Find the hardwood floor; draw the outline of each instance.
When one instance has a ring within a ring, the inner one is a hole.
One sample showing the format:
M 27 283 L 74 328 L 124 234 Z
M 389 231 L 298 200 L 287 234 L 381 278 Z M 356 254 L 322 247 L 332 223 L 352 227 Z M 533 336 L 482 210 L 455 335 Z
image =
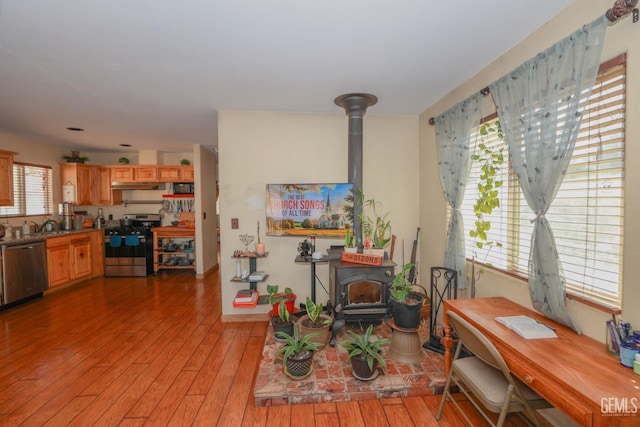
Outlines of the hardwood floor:
M 132 426 L 136 425 L 271 426 L 464 426 L 463 422 L 448 404 L 439 425 L 434 417 L 441 396 L 404 398 L 354 402 L 265 407 L 254 407 L 252 393 L 253 383 L 261 355 L 267 323 L 221 323 L 220 282 L 218 273 L 202 280 L 195 279 L 192 272 L 172 271 L 145 278 L 99 278 L 49 294 L 43 298 L 0 312 L 0 425 L 49 426 Z M 512 417 L 518 426 L 518 417 Z

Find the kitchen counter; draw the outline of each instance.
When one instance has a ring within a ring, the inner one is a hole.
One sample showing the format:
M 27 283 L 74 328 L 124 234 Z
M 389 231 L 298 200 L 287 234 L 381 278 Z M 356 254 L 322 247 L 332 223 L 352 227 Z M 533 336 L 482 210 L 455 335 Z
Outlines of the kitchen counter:
M 90 232 L 99 230 L 92 228 L 87 228 L 79 230 L 63 230 L 47 232 L 31 233 L 28 235 L 23 235 L 19 238 L 15 238 L 12 236 L 6 236 L 0 240 L 0 245 L 11 246 L 42 241 L 48 238 L 57 237 L 76 234 Z

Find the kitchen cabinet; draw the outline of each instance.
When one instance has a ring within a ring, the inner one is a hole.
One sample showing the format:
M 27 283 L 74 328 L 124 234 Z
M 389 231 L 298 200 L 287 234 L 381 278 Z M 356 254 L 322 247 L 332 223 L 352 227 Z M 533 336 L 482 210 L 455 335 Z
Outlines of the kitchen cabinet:
M 48 273 L 49 289 L 71 283 L 78 280 L 91 277 L 93 268 L 91 252 L 91 239 L 90 232 L 84 233 L 77 233 L 54 237 L 50 237 L 46 239 L 47 264 Z
M 90 231 L 91 247 L 91 262 L 92 266 L 91 271 L 91 277 L 99 277 L 104 275 L 104 234 L 103 230 L 96 230 L 91 232 Z
M 122 203 L 122 190 L 111 190 L 111 168 L 107 166 L 91 166 L 91 195 L 92 205 L 116 205 Z
M 157 166 L 146 166 L 132 165 L 130 166 L 111 166 L 111 177 L 113 182 L 157 182 Z
M 175 165 L 173 166 L 158 166 L 157 168 L 158 182 L 194 182 L 194 171 L 193 166 L 181 166 Z
M 181 227 L 157 227 L 150 229 L 153 233 L 154 267 L 154 273 L 156 273 L 161 269 L 196 269 L 195 262 L 195 246 L 188 252 L 182 249 L 176 248 L 176 250 L 167 251 L 165 248 L 165 243 L 178 243 L 173 240 L 175 239 L 183 241 L 188 240 L 195 240 L 195 228 Z M 180 263 L 173 264 L 172 259 L 178 261 L 182 259 L 189 259 L 193 262 L 189 265 L 180 265 Z
M 111 170 L 109 167 L 88 165 L 75 163 L 60 163 L 61 177 L 62 186 L 68 183 L 75 185 L 75 204 L 83 206 L 94 205 L 115 205 L 122 203 L 122 192 L 119 190 L 111 190 Z
M 16 153 L 4 150 L 0 150 L 0 206 L 14 206 L 13 181 L 13 157 Z

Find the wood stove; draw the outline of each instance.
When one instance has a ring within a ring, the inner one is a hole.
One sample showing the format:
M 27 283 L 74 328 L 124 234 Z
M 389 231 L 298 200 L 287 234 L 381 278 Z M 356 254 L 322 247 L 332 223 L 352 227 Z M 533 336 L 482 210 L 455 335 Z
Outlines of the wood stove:
M 330 344 L 335 345 L 336 332 L 347 323 L 378 323 L 391 316 L 391 308 L 389 298 L 389 289 L 393 280 L 395 263 L 384 259 L 382 266 L 373 266 L 349 263 L 334 259 L 329 262 L 330 274 L 330 303 L 333 310 L 334 320 Z

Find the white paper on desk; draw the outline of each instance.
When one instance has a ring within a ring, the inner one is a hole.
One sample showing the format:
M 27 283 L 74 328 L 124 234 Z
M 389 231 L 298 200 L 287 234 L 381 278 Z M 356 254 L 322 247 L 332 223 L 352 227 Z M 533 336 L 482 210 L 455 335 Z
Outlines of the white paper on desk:
M 527 316 L 520 315 L 518 316 L 496 317 L 495 320 L 504 325 L 526 339 L 558 338 L 555 331 L 546 326 Z

